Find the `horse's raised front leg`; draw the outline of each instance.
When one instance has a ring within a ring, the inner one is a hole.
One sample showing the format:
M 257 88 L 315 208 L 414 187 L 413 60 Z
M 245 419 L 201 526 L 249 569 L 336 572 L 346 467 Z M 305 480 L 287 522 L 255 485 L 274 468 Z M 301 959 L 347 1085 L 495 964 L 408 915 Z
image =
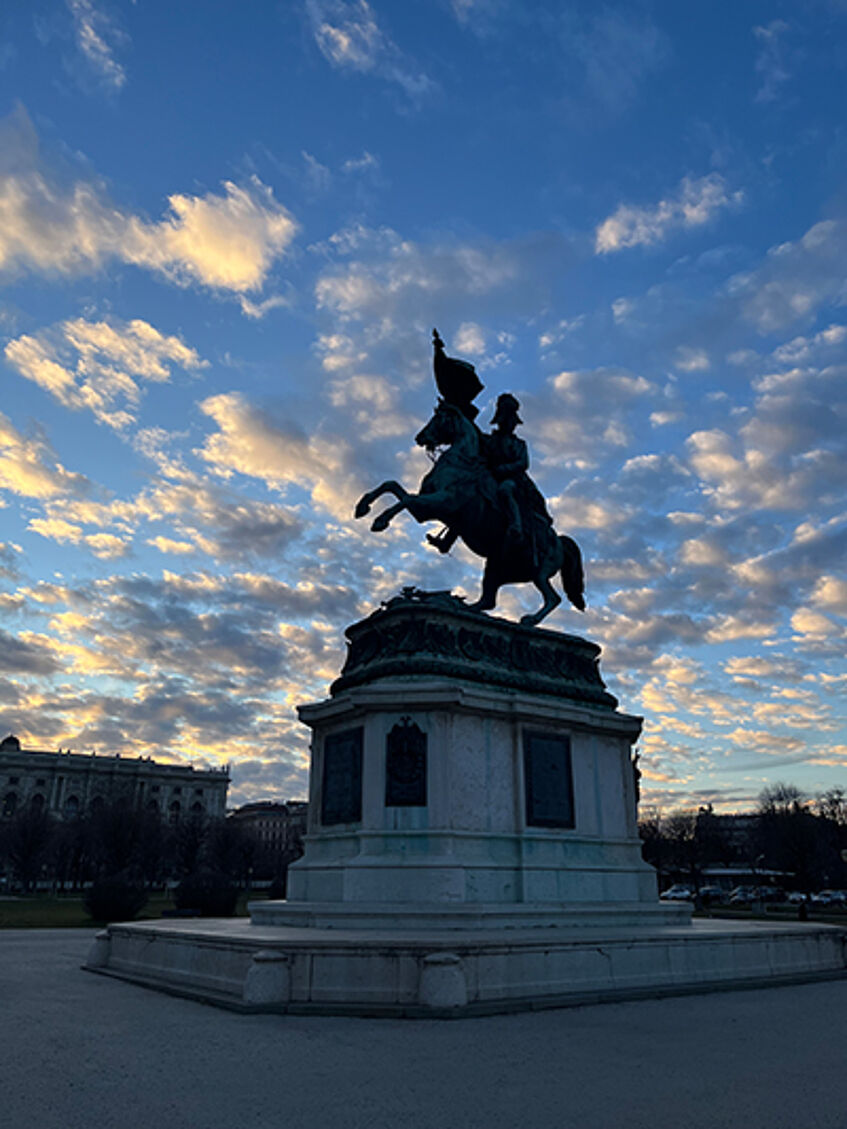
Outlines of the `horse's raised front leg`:
M 385 530 L 393 518 L 399 513 L 407 507 L 407 500 L 401 500 L 389 507 L 377 516 L 371 524 L 372 531 L 379 532 Z
M 543 575 L 535 578 L 534 582 L 544 598 L 544 605 L 536 614 L 522 616 L 520 623 L 524 625 L 534 626 L 541 622 L 548 615 L 561 603 L 561 598 L 551 585 L 549 577 Z
M 386 493 L 393 493 L 398 500 L 405 502 L 409 496 L 407 491 L 396 480 L 387 480 L 379 486 L 363 495 L 357 503 L 354 512 L 355 518 L 360 518 L 368 514 L 374 501 Z

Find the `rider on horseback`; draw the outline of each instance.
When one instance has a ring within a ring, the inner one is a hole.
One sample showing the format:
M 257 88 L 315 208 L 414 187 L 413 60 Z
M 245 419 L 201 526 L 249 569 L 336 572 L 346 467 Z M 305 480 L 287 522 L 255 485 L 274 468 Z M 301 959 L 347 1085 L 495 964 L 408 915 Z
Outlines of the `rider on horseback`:
M 509 521 L 505 534 L 508 540 L 519 543 L 526 537 L 535 557 L 535 515 L 539 517 L 548 525 L 552 526 L 552 519 L 548 512 L 544 498 L 528 474 L 529 460 L 527 444 L 514 434 L 515 427 L 522 422 L 518 414 L 519 402 L 510 392 L 498 396 L 495 414 L 491 422 L 497 430 L 485 438 L 484 450 L 489 467 L 498 483 L 498 500 Z
M 496 411 L 491 423 L 495 430 L 489 435 L 481 433 L 485 460 L 491 473 L 497 482 L 497 503 L 507 522 L 505 538 L 513 546 L 528 550 L 535 565 L 539 562 L 538 519 L 547 527 L 552 527 L 552 521 L 543 496 L 528 474 L 529 460 L 527 444 L 514 434 L 515 427 L 522 422 L 518 413 L 520 404 L 510 392 L 498 396 Z M 427 534 L 427 541 L 443 553 L 448 552 L 459 536 L 457 529 L 449 526 L 437 535 Z
M 542 608 L 520 620 L 531 627 L 541 622 L 562 600 L 549 581 L 557 572 L 572 606 L 584 611 L 584 580 L 580 547 L 569 536 L 556 534 L 542 495 L 528 475 L 529 457 L 526 443 L 513 433 L 520 422 L 518 401 L 509 392 L 499 396 L 491 434 L 484 434 L 475 423 L 477 410 L 472 401 L 483 388 L 471 364 L 445 356 L 442 339 L 434 332 L 435 374 L 440 397 L 433 416 L 414 439 L 433 456 L 433 467 L 423 478 L 418 493 L 409 492 L 399 481 L 387 480 L 363 495 L 354 508 L 358 519 L 369 513 L 375 501 L 388 493 L 398 499 L 374 518 L 371 528 L 380 533 L 404 509 L 418 522 L 439 520 L 446 526 L 440 534 L 427 540 L 445 554 L 460 536 L 469 550 L 485 559 L 481 596 L 467 610 L 483 612 L 496 608 L 498 590 L 505 584 L 532 582 L 545 598 Z

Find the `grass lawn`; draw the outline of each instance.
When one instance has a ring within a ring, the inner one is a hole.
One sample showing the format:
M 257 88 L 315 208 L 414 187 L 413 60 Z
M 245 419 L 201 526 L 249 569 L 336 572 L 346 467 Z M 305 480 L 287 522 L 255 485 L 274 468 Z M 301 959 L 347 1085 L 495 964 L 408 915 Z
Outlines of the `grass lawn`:
M 14 898 L 0 898 L 0 929 L 63 928 L 92 927 L 96 925 L 86 912 L 81 897 L 68 895 L 60 896 L 31 895 Z M 151 895 L 137 920 L 149 920 L 161 918 L 163 909 L 173 909 L 173 902 L 170 896 L 158 893 Z M 257 896 L 244 892 L 239 897 L 236 909 L 236 916 L 247 916 L 246 902 Z
M 797 905 L 776 904 L 767 907 L 763 913 L 754 913 L 750 907 L 721 906 L 695 911 L 694 917 L 730 920 L 750 920 L 789 924 L 799 920 Z M 847 926 L 847 910 L 837 909 L 833 907 L 817 907 L 809 906 L 807 921 L 820 923 Z

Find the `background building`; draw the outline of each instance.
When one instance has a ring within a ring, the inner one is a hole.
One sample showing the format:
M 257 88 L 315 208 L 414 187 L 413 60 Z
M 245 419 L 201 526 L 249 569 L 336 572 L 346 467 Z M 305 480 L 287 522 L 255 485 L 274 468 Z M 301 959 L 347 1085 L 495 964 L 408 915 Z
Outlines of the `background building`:
M 246 804 L 230 813 L 229 819 L 251 835 L 265 851 L 284 854 L 302 851 L 302 840 L 306 830 L 308 804 L 304 801 L 273 802 L 269 801 L 261 801 Z
M 184 815 L 201 815 L 213 818 L 224 817 L 229 779 L 229 767 L 206 769 L 157 762 L 148 757 L 127 758 L 57 751 L 22 749 L 18 737 L 10 734 L 0 742 L 0 816 L 8 818 L 25 809 L 40 809 L 59 819 L 71 819 L 92 812 L 105 803 L 122 800 L 134 808 L 155 812 L 171 823 L 178 823 Z

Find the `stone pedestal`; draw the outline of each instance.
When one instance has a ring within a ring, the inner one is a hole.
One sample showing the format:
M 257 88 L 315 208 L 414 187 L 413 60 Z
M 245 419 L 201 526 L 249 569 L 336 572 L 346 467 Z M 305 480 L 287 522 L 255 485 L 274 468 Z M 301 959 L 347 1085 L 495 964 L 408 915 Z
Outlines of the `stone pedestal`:
M 305 857 L 289 869 L 288 903 L 252 906 L 253 919 L 264 924 L 356 920 L 360 927 L 417 927 L 424 913 L 431 926 L 449 928 L 472 919 L 498 925 L 608 922 L 616 906 L 634 924 L 641 908 L 645 920 L 677 923 L 690 917 L 690 907 L 658 905 L 655 873 L 641 859 L 630 748 L 640 733 L 641 719 L 620 713 L 598 674 L 599 647 L 582 639 L 471 614 L 453 597 L 401 597 L 348 631 L 349 657 L 328 701 L 299 708 L 300 718 L 313 729 L 309 822 Z
M 308 834 L 304 858 L 290 868 L 287 901 L 252 902 L 250 923 L 230 921 L 114 925 L 94 943 L 89 969 L 245 1010 L 350 1012 L 388 1015 L 467 1014 L 844 974 L 844 933 L 824 927 L 746 926 L 692 922 L 690 905 L 659 903 L 654 872 L 641 860 L 631 748 L 642 722 L 620 711 L 599 677 L 599 647 L 583 639 L 473 614 L 448 595 L 407 592 L 348 631 L 349 657 L 327 700 L 298 711 L 313 733 Z

